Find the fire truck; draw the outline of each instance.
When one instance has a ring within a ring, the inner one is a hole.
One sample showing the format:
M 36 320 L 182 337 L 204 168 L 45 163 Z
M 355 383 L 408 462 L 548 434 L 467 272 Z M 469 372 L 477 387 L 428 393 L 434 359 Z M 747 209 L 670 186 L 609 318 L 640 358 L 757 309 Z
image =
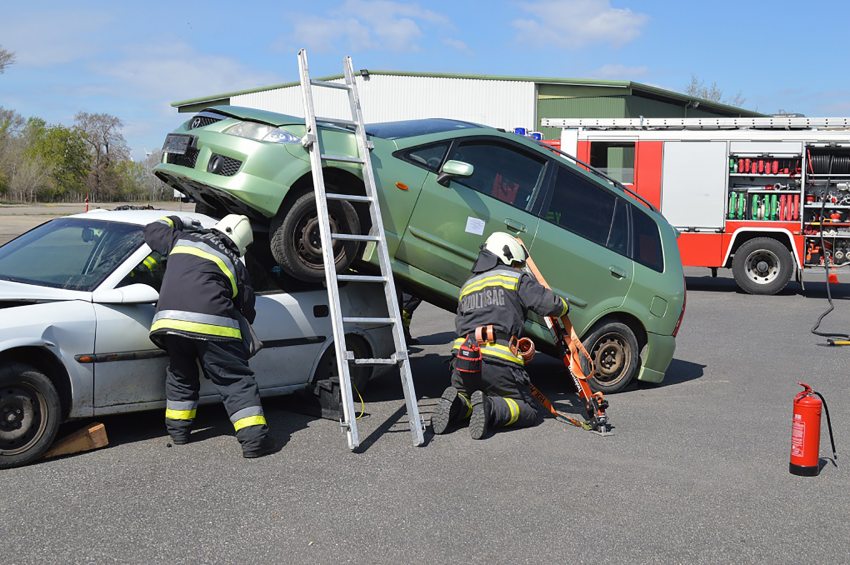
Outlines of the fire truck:
M 730 118 L 542 119 L 542 126 L 561 127 L 560 149 L 615 178 L 659 209 L 680 234 L 679 247 L 684 266 L 709 267 L 715 277 L 719 268 L 731 268 L 738 287 L 751 294 L 774 294 L 782 290 L 794 275 L 800 282 L 805 268 L 850 266 L 850 118 L 765 117 L 761 118 Z

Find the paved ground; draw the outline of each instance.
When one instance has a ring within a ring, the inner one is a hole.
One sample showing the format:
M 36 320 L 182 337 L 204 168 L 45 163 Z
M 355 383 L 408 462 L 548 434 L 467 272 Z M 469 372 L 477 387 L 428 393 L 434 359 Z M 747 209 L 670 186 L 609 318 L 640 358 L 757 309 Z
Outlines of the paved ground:
M 808 330 L 826 305 L 823 284 L 811 279 L 804 294 L 796 284 L 779 296 L 761 297 L 739 294 L 730 278 L 711 279 L 694 269 L 688 279 L 688 308 L 675 359 L 662 386 L 639 386 L 610 398 L 614 437 L 602 438 L 550 420 L 538 428 L 501 433 L 485 441 L 473 442 L 465 431 L 429 439 L 425 447 L 411 447 L 399 381 L 383 377 L 366 394 L 368 417 L 362 420 L 363 453 L 350 454 L 336 423 L 295 414 L 284 401 L 269 402 L 266 407 L 275 436 L 288 442 L 278 454 L 255 461 L 243 461 L 221 407 L 203 408 L 196 443 L 168 448 L 159 412 L 106 418 L 110 448 L 0 473 L 0 535 L 6 562 L 139 562 L 442 563 L 563 562 L 612 563 L 782 563 L 847 561 L 850 550 L 847 514 L 850 492 L 847 470 L 827 464 L 818 478 L 800 478 L 788 474 L 791 404 L 799 379 L 812 383 L 829 401 L 840 452 L 850 437 L 847 370 L 850 349 L 828 348 Z M 413 332 L 422 343 L 414 348 L 413 367 L 421 410 L 427 419 L 447 381 L 447 345 L 452 337 L 452 316 L 424 304 L 414 319 Z M 539 357 L 532 365 L 533 379 L 568 411 L 573 401 L 557 361 Z M 850 330 L 850 293 L 842 287 L 827 329 Z M 822 441 L 821 456 L 829 455 L 828 440 Z

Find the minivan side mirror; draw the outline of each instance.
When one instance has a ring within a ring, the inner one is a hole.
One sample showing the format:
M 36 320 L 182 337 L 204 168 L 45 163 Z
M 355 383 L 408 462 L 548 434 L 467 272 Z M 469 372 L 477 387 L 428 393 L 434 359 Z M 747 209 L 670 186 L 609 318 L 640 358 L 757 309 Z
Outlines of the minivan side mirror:
M 465 162 L 454 160 L 448 160 L 443 166 L 438 176 L 437 181 L 440 184 L 447 187 L 450 179 L 454 177 L 470 177 L 474 171 L 474 165 Z

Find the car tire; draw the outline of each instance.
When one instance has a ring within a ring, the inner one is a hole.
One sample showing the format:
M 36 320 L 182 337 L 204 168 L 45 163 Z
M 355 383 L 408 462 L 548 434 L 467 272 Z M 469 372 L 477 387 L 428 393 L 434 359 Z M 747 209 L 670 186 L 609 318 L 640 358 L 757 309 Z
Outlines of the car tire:
M 736 250 L 732 264 L 733 276 L 738 286 L 747 293 L 759 295 L 773 295 L 784 289 L 791 278 L 794 268 L 794 261 L 790 252 L 784 244 L 774 238 L 760 237 L 745 242 Z
M 270 247 L 272 255 L 284 271 L 291 276 L 304 282 L 318 282 L 324 280 L 324 269 L 314 192 L 308 191 L 296 198 L 293 203 L 275 217 L 270 224 Z M 361 224 L 354 206 L 348 201 L 328 201 L 328 207 L 332 233 L 360 234 Z M 334 244 L 336 270 L 340 273 L 346 271 L 357 257 L 361 246 L 361 242 L 345 241 Z
M 9 468 L 28 464 L 40 458 L 47 450 L 55 439 L 62 417 L 60 400 L 56 388 L 49 378 L 29 365 L 18 363 L 11 363 L 0 366 L 0 468 Z
M 637 340 L 634 333 L 630 327 L 620 322 L 609 322 L 598 325 L 582 341 L 594 361 L 595 375 L 588 381 L 592 390 L 608 394 L 622 391 L 633 381 L 640 367 L 639 348 Z
M 332 343 L 322 356 L 314 373 L 312 381 L 314 385 L 322 380 L 338 377 L 338 371 L 336 361 L 335 349 Z M 358 392 L 362 395 L 368 386 L 374 371 L 370 366 L 350 366 L 349 371 L 355 403 L 358 399 Z M 350 350 L 354 352 L 356 358 L 368 358 L 371 354 L 371 349 L 364 338 L 354 335 L 346 335 L 346 342 Z

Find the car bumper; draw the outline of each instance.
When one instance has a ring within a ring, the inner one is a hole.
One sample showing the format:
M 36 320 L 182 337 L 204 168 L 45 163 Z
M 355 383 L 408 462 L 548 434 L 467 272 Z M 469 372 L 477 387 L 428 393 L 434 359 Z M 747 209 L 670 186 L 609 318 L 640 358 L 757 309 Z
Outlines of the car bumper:
M 647 343 L 641 354 L 642 365 L 637 377 L 637 380 L 654 383 L 659 383 L 663 381 L 667 369 L 672 361 L 675 350 L 675 338 L 670 335 L 663 335 L 651 333 L 647 333 Z

